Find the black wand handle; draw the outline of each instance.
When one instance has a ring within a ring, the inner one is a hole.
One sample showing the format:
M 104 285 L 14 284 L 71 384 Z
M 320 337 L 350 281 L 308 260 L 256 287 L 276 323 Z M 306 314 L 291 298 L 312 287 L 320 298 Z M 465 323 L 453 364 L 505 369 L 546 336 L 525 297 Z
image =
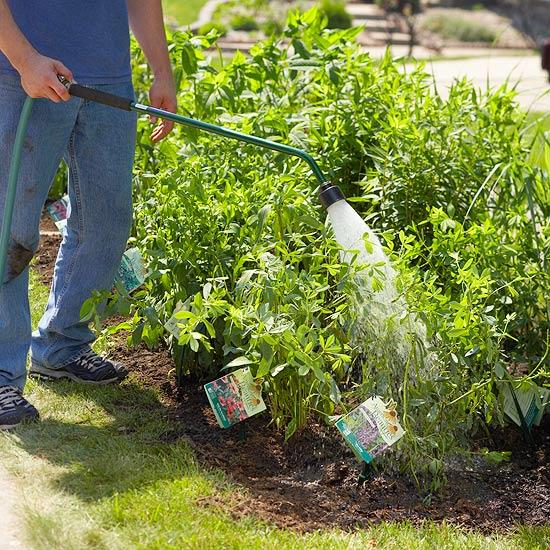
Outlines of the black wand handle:
M 59 80 L 67 89 L 70 95 L 116 108 L 128 111 L 131 111 L 134 103 L 132 99 L 125 98 L 84 86 L 78 84 L 72 83 L 62 76 L 58 76 Z

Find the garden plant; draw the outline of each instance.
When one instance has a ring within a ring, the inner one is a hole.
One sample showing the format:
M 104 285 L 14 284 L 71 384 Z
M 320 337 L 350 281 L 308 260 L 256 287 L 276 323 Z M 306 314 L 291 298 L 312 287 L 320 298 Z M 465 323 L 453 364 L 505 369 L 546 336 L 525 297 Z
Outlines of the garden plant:
M 180 127 L 154 151 L 144 121 L 140 122 L 135 174 L 135 225 L 131 245 L 139 247 L 151 272 L 143 288 L 129 296 L 119 288 L 104 313 L 122 312 L 128 319 L 106 331 L 129 330 L 131 344 L 168 345 L 172 351 L 179 380 L 208 380 L 247 364 L 262 382 L 264 394 L 273 423 L 289 439 L 314 415 L 329 423 L 368 396 L 379 395 L 396 403 L 406 433 L 395 451 L 382 460 L 385 468 L 406 472 L 423 488 L 435 490 L 444 482 L 445 460 L 456 453 L 471 453 L 473 436 L 504 422 L 502 389 L 548 386 L 549 304 L 550 276 L 546 258 L 550 240 L 550 143 L 541 166 L 530 165 L 530 144 L 520 130 L 526 115 L 516 107 L 513 89 L 501 88 L 482 94 L 465 80 L 455 83 L 445 101 L 433 92 L 423 65 L 405 65 L 388 55 L 378 61 L 361 51 L 355 40 L 360 30 L 327 30 L 327 18 L 315 10 L 290 13 L 282 35 L 254 45 L 248 58 L 238 52 L 226 66 L 216 68 L 206 50 L 214 46 L 219 33 L 213 29 L 206 37 L 174 32 L 170 38 L 182 114 L 310 150 L 383 241 L 396 270 L 398 293 L 407 308 L 389 308 L 384 323 L 369 322 L 372 295 L 384 284 L 377 265 L 357 266 L 342 261 L 307 167 L 298 161 Z M 83 307 L 83 317 L 99 320 L 105 293 L 99 293 Z M 357 272 L 366 269 L 373 284 L 357 300 Z M 145 70 L 135 75 L 138 98 L 149 88 Z M 180 331 L 177 339 L 163 327 L 176 311 Z M 410 342 L 406 353 L 397 353 L 394 339 L 399 332 Z M 412 319 L 426 328 L 421 338 L 407 327 Z

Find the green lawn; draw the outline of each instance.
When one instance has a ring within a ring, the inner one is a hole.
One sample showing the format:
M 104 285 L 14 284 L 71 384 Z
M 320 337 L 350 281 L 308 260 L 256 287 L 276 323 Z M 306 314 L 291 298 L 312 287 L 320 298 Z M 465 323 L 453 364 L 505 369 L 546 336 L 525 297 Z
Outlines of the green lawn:
M 0 435 L 0 456 L 3 463 L 14 476 L 21 493 L 21 502 L 16 508 L 21 514 L 25 537 L 31 549 L 92 549 L 143 548 L 153 549 L 212 548 L 246 549 L 287 548 L 349 549 L 353 548 L 488 549 L 547 548 L 550 543 L 550 528 L 520 529 L 516 534 L 487 536 L 468 532 L 455 527 L 427 523 L 419 528 L 406 524 L 386 523 L 353 533 L 332 530 L 303 534 L 278 529 L 256 518 L 233 520 L 220 503 L 229 502 L 243 490 L 230 484 L 221 472 L 206 471 L 197 464 L 192 451 L 182 440 L 166 444 L 164 436 L 171 428 L 164 405 L 156 391 L 131 379 L 119 387 L 91 388 L 70 383 L 29 383 L 27 393 L 41 411 L 42 419 L 40 423 L 20 428 L 10 435 Z M 47 296 L 46 288 L 33 275 L 31 296 L 34 323 L 38 319 Z
M 201 9 L 206 2 L 206 0 L 163 0 L 163 3 L 166 19 L 168 23 L 180 25 L 187 25 L 195 22 L 198 18 L 199 13 Z

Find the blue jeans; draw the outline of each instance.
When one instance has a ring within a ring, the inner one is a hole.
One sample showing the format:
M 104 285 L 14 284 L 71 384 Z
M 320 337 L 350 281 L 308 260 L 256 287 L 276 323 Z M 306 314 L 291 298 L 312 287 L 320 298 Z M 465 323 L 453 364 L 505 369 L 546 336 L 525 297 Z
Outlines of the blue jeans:
M 126 245 L 132 222 L 132 168 L 135 149 L 136 115 L 72 97 L 69 102 L 57 104 L 43 99 L 35 101 L 24 146 L 12 228 L 7 273 L 0 294 L 0 385 L 12 385 L 23 388 L 26 380 L 26 361 L 29 348 L 34 361 L 52 368 L 62 367 L 89 349 L 96 337 L 86 323 L 80 322 L 80 309 L 93 290 L 110 289 Z M 69 217 L 55 266 L 53 281 L 46 310 L 36 331 L 32 334 L 28 295 L 28 263 L 39 246 L 39 221 L 53 178 L 61 160 L 65 158 L 69 171 Z M 4 208 L 8 173 L 17 124 L 26 96 L 16 76 L 0 75 L 0 216 Z M 96 86 L 101 90 L 126 97 L 133 97 L 132 83 Z

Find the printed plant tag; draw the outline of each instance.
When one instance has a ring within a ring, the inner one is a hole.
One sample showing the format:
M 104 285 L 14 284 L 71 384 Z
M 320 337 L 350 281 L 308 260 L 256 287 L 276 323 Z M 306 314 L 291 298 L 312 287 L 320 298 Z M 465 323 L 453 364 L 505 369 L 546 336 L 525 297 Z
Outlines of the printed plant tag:
M 47 206 L 47 210 L 50 216 L 54 222 L 60 233 L 66 225 L 68 216 L 69 200 L 69 196 L 65 194 L 62 198 L 52 203 Z
M 376 396 L 368 399 L 350 412 L 339 419 L 335 424 L 348 444 L 359 459 L 369 463 L 377 456 L 383 453 L 403 436 L 404 431 L 398 421 L 397 414 L 394 408 L 389 408 L 380 397 Z
M 214 381 L 204 385 L 205 390 L 220 427 L 227 428 L 265 410 L 266 406 L 262 397 L 260 384 L 254 380 L 249 368 L 247 367 L 235 371 Z
M 176 314 L 183 310 L 183 304 L 181 301 L 176 304 L 176 307 L 172 315 L 168 321 L 164 325 L 165 329 L 171 334 L 172 334 L 175 339 L 178 340 L 181 332 L 181 329 L 176 325 L 183 320 L 177 318 Z
M 539 425 L 544 413 L 545 407 L 550 397 L 550 391 L 540 387 L 533 383 L 526 387 L 514 388 L 515 396 L 524 418 L 527 427 L 529 428 L 534 425 Z M 516 424 L 521 427 L 521 421 L 513 395 L 509 383 L 503 383 L 501 387 L 504 400 L 504 413 Z
M 130 293 L 140 287 L 147 278 L 147 271 L 144 265 L 143 259 L 138 249 L 136 248 L 131 248 L 124 253 L 116 276 L 116 280 L 121 281 L 124 285 L 127 292 Z

